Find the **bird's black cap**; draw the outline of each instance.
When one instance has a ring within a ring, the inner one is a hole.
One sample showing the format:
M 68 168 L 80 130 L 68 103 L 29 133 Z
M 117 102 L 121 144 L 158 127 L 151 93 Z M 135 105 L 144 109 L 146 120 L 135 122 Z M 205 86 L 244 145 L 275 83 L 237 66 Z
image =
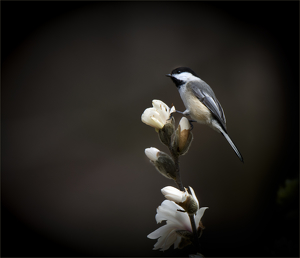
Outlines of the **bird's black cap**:
M 171 72 L 172 76 L 174 74 L 179 74 L 184 72 L 188 72 L 192 74 L 193 74 L 193 75 L 198 77 L 198 75 L 191 69 L 187 67 L 179 67 L 175 69 Z
M 191 69 L 187 67 L 179 67 L 175 69 L 170 73 L 172 74 L 166 74 L 166 76 L 170 77 L 175 84 L 177 88 L 180 88 L 185 82 L 181 80 L 178 79 L 174 76 L 172 75 L 179 74 L 184 72 L 188 72 L 192 74 L 197 77 L 199 76 Z

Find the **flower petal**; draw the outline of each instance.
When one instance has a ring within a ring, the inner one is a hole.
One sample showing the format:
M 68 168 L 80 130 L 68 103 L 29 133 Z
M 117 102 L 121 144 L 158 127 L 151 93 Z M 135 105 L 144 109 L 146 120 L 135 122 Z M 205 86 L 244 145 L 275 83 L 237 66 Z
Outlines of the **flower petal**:
M 164 126 L 164 124 L 161 120 L 159 113 L 157 112 L 155 108 L 147 108 L 143 113 L 141 117 L 142 122 L 146 124 L 155 128 L 160 129 Z M 154 118 L 156 119 L 153 119 Z
M 161 223 L 163 220 L 167 220 L 173 218 L 171 217 L 175 217 L 175 211 L 169 209 L 161 206 L 160 205 L 157 209 L 157 213 L 155 217 L 155 218 L 157 222 L 157 223 Z M 174 221 L 176 221 L 175 218 Z
M 181 207 L 179 205 L 172 201 L 168 200 L 164 200 L 161 204 L 162 207 L 165 207 L 171 209 L 169 210 L 177 211 L 177 209 L 181 209 Z
M 171 245 L 176 241 L 177 237 L 176 231 L 174 228 L 168 235 L 165 240 L 163 245 L 161 249 L 161 251 L 164 251 L 170 248 Z
M 152 116 L 151 119 L 153 123 L 154 125 L 155 123 L 155 128 L 160 129 L 162 129 L 163 128 L 165 123 L 162 122 L 160 118 L 159 120 L 158 117 L 156 117 Z
M 209 208 L 207 207 L 203 207 L 199 209 L 196 216 L 195 217 L 195 222 L 197 228 L 199 224 L 201 219 L 204 214 L 205 210 Z
M 175 106 L 172 106 L 170 110 L 170 114 L 176 112 Z
M 176 188 L 171 186 L 168 186 L 161 189 L 162 194 L 169 200 L 179 203 L 184 202 L 186 199 L 188 195 L 188 193 L 184 192 L 181 191 Z
M 193 197 L 196 201 L 198 205 L 198 210 L 199 208 L 199 202 L 192 187 L 189 186 L 191 192 Z
M 189 130 L 191 129 L 191 127 L 190 123 L 186 117 L 182 117 L 179 124 L 180 126 L 180 131 Z
M 150 160 L 155 161 L 158 159 L 157 153 L 158 155 L 159 151 L 157 148 L 151 147 L 150 148 L 146 148 L 145 151 L 146 156 L 147 156 Z
M 164 245 L 165 241 L 169 235 L 170 233 L 170 231 L 171 233 L 173 229 L 170 227 L 166 225 L 164 226 L 166 226 L 165 229 L 164 234 L 162 234 L 160 238 L 158 240 L 154 246 L 154 250 L 156 250 L 162 248 Z
M 169 120 L 170 114 L 170 110 L 168 106 L 163 102 L 159 100 L 153 100 L 152 103 L 153 106 L 160 115 L 164 120 L 163 119 L 164 123 L 165 123 L 168 118 Z
M 191 224 L 187 213 L 183 212 L 178 212 L 176 213 L 177 220 L 178 218 L 177 222 L 175 223 L 171 221 L 168 220 L 166 223 L 171 225 L 178 230 L 186 230 L 192 232 Z M 180 215 L 181 217 L 179 220 L 177 215 Z
M 172 244 L 174 244 L 174 249 L 178 247 L 181 241 L 181 237 L 175 232 L 178 230 L 185 230 L 192 231 L 188 214 L 185 212 L 180 212 L 176 210 L 180 209 L 181 211 L 181 207 L 172 201 L 166 200 L 157 209 L 156 219 L 158 223 L 165 219 L 167 224 L 166 224 L 149 234 L 147 237 L 151 239 L 158 239 L 153 249 L 155 250 L 159 249 L 163 251 L 169 249 Z M 200 215 L 199 217 L 198 225 L 200 220 Z M 201 212 L 199 214 L 203 211 L 200 208 Z
M 178 210 L 182 210 L 182 207 L 171 201 L 167 200 L 166 200 L 158 207 L 156 217 L 157 224 L 164 220 L 167 220 L 167 224 L 172 224 L 175 228 L 179 229 L 192 231 L 189 218 L 187 214 L 188 213 L 180 212 L 176 211 Z
M 165 226 L 160 227 L 151 233 L 146 236 L 150 239 L 156 239 L 166 234 L 166 232 L 168 232 L 167 235 L 168 234 L 170 230 L 170 226 L 168 225 L 163 225 Z

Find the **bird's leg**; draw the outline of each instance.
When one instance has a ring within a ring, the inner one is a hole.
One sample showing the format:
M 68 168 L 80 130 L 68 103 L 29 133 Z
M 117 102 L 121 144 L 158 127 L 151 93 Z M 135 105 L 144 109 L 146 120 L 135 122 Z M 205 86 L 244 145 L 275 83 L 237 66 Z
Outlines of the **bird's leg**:
M 190 114 L 189 115 L 189 110 L 187 109 L 183 112 L 176 110 L 176 112 L 181 114 L 185 116 L 189 116 Z
M 176 110 L 176 112 L 181 114 L 185 116 L 188 116 L 189 114 L 189 110 L 186 110 L 183 112 Z M 191 127 L 191 131 L 193 129 L 193 125 L 192 122 L 198 122 L 195 120 L 190 119 L 188 120 L 189 122 Z

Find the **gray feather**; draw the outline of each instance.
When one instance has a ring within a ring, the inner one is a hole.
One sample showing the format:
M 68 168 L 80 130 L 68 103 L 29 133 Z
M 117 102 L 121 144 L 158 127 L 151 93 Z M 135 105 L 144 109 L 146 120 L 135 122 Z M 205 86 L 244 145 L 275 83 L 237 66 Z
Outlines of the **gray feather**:
M 236 154 L 242 162 L 244 162 L 243 159 L 243 158 L 240 152 L 231 139 L 228 134 L 221 129 L 220 131 L 223 136 L 224 136 L 235 152 Z
M 221 105 L 217 99 L 213 91 L 208 84 L 207 84 L 203 81 L 200 82 L 202 83 L 196 82 L 189 82 L 187 86 L 191 88 L 196 97 L 211 111 L 215 118 L 220 124 L 225 132 L 227 132 L 225 115 L 223 109 Z

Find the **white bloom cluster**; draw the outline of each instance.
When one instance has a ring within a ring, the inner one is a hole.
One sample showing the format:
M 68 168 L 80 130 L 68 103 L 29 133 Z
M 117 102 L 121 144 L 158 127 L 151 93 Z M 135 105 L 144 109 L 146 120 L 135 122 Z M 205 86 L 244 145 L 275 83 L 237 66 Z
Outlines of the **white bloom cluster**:
M 161 205 L 157 208 L 156 221 L 160 224 L 163 220 L 167 223 L 148 235 L 147 237 L 151 239 L 158 239 L 154 246 L 154 250 L 158 249 L 164 251 L 174 244 L 174 248 L 182 248 L 192 243 L 198 243 L 197 237 L 200 237 L 203 227 L 201 219 L 207 207 L 200 208 L 198 200 L 193 189 L 189 186 L 189 192 L 183 185 L 180 178 L 179 167 L 179 156 L 184 155 L 188 152 L 190 146 L 193 139 L 192 128 L 190 122 L 186 117 L 182 117 L 176 130 L 175 125 L 175 119 L 171 114 L 176 111 L 174 107 L 170 108 L 163 102 L 159 100 L 152 100 L 153 107 L 145 110 L 141 117 L 142 122 L 150 126 L 154 127 L 161 142 L 169 149 L 171 156 L 154 147 L 146 148 L 145 153 L 158 172 L 165 177 L 175 181 L 179 189 L 171 186 L 164 187 L 161 191 L 167 200 L 163 201 Z

